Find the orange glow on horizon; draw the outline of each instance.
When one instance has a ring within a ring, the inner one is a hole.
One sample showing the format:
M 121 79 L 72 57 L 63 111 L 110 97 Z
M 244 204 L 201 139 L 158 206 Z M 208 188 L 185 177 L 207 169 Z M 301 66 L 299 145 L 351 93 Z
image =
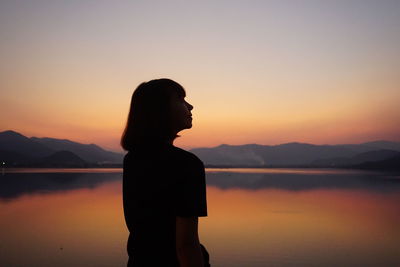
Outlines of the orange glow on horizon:
M 399 56 L 400 37 L 397 30 L 400 26 L 398 6 L 391 3 L 365 4 L 362 12 L 358 12 L 354 3 L 333 6 L 325 1 L 310 4 L 310 8 L 260 1 L 253 5 L 240 3 L 218 4 L 202 3 L 199 9 L 171 3 L 166 6 L 130 1 L 115 5 L 107 2 L 103 5 L 54 3 L 46 7 L 15 4 L 11 1 L 1 7 L 3 41 L 3 66 L 0 73 L 0 131 L 15 130 L 29 137 L 52 137 L 86 143 L 94 143 L 109 149 L 121 151 L 119 140 L 125 125 L 132 92 L 141 82 L 163 77 L 171 78 L 182 84 L 187 92 L 187 99 L 194 107 L 193 129 L 184 132 L 176 144 L 185 148 L 218 146 L 223 143 L 235 145 L 253 143 L 271 145 L 292 142 L 304 142 L 318 144 L 359 143 L 377 140 L 400 141 L 400 114 L 397 106 L 400 101 Z M 242 15 L 242 20 L 234 19 L 231 14 Z M 184 14 L 194 14 L 184 18 L 184 23 L 179 19 Z M 204 17 L 203 10 L 215 10 Z M 144 10 L 139 14 L 132 15 L 131 11 Z M 24 20 L 18 20 L 22 16 L 29 16 Z

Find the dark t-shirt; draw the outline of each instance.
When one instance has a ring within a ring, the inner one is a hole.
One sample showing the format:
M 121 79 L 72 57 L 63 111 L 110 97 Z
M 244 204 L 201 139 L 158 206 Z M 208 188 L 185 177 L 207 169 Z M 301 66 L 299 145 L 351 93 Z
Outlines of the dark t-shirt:
M 127 246 L 130 266 L 179 266 L 176 254 L 176 216 L 207 216 L 205 172 L 203 163 L 194 154 L 171 145 L 151 145 L 137 147 L 125 155 L 123 169 L 123 199 L 126 224 L 130 233 Z

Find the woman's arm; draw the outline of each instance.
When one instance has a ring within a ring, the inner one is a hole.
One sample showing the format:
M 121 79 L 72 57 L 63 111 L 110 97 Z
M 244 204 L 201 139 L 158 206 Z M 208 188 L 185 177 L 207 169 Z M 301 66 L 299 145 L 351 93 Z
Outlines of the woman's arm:
M 182 217 L 176 216 L 176 242 L 177 256 L 181 267 L 204 267 L 203 257 L 200 245 L 198 234 L 198 217 Z

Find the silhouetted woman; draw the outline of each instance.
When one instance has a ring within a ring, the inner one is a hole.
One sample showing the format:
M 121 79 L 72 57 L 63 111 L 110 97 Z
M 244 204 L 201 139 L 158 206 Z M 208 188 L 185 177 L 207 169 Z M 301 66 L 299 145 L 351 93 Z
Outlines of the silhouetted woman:
M 133 93 L 127 124 L 121 140 L 122 147 L 128 151 L 124 159 L 123 172 L 123 197 L 125 220 L 130 233 L 127 246 L 129 258 L 128 266 L 153 267 L 198 267 L 209 266 L 208 254 L 205 248 L 200 244 L 198 234 L 198 216 L 207 216 L 205 173 L 203 163 L 194 154 L 176 147 L 172 144 L 179 131 L 192 127 L 192 105 L 185 101 L 185 90 L 181 85 L 169 79 L 158 79 L 140 84 Z

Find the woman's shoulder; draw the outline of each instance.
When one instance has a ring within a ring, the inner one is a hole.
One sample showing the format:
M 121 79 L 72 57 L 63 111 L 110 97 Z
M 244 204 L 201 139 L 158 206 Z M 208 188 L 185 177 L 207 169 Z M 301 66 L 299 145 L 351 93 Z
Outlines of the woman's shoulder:
M 125 154 L 124 159 L 124 163 L 133 161 L 138 160 L 145 160 L 148 153 L 154 161 L 154 155 L 164 155 L 163 157 L 173 161 L 176 161 L 190 165 L 199 166 L 204 168 L 203 162 L 193 153 L 188 151 L 181 148 L 170 145 L 171 146 L 164 147 L 164 149 L 159 150 L 155 151 L 151 150 L 140 150 L 130 151 Z
M 195 166 L 204 168 L 204 165 L 202 161 L 193 153 L 178 147 L 172 146 L 172 150 L 174 154 L 178 159 L 187 164 Z

